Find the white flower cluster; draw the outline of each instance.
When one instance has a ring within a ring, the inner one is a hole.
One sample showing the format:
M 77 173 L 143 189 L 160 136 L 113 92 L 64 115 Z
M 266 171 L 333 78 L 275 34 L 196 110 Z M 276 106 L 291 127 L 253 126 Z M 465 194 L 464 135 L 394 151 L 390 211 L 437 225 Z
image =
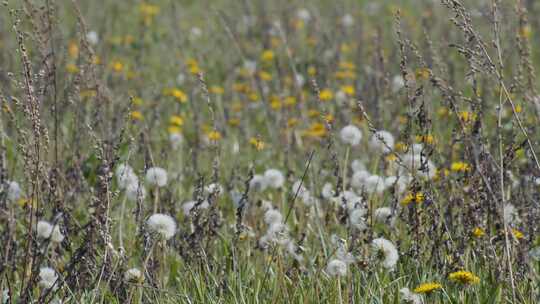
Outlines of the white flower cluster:
M 132 167 L 126 164 L 120 164 L 116 169 L 115 174 L 117 182 L 119 188 L 125 190 L 125 193 L 128 200 L 133 201 L 143 200 L 146 196 L 146 191 L 143 185 L 139 182 L 139 178 L 135 173 Z
M 264 216 L 264 221 L 268 226 L 266 233 L 258 240 L 261 247 L 265 248 L 272 244 L 281 246 L 285 248 L 286 252 L 296 260 L 300 262 L 303 260 L 303 256 L 299 253 L 300 249 L 289 236 L 289 230 L 287 226 L 284 222 L 284 218 L 280 212 L 272 207 L 271 202 L 265 201 L 262 207 L 266 209 Z
M 326 272 L 329 276 L 336 277 L 342 277 L 347 275 L 349 265 L 356 261 L 355 256 L 346 250 L 345 241 L 341 239 L 335 235 L 331 235 L 331 243 L 338 248 L 335 251 L 335 257 L 329 261 L 326 268 Z
M 57 275 L 55 270 L 49 267 L 42 267 L 44 268 L 40 268 L 39 275 L 40 280 L 38 284 L 43 288 L 46 289 L 50 289 L 57 285 L 58 276 Z
M 423 303 L 422 296 L 419 294 L 413 292 L 408 288 L 403 288 L 399 290 L 399 291 L 402 300 L 407 303 L 414 304 L 421 304 Z
M 48 222 L 42 220 L 37 223 L 36 229 L 36 233 L 39 238 L 46 239 L 50 239 L 51 242 L 56 243 L 60 243 L 64 240 L 64 235 L 61 233 L 60 228 L 58 225 L 54 225 L 54 226 Z

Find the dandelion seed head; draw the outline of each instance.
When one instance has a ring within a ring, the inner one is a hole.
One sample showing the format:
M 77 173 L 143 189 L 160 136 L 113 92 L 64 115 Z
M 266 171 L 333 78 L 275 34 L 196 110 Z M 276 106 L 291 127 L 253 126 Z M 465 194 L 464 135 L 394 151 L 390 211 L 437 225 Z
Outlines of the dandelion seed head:
M 146 174 L 146 182 L 152 186 L 163 187 L 167 184 L 168 177 L 167 176 L 167 172 L 165 169 L 158 167 L 151 167 L 153 168 L 149 168 Z
M 330 276 L 337 277 L 342 277 L 346 275 L 347 273 L 347 268 L 348 268 L 346 263 L 338 259 L 333 259 L 327 264 L 326 271 Z
M 139 269 L 135 268 L 130 268 L 132 269 L 128 269 L 124 274 L 124 279 L 126 282 L 139 283 L 143 282 L 144 281 L 144 277 L 142 272 Z
M 49 289 L 56 285 L 55 284 L 58 278 L 58 277 L 55 270 L 49 267 L 41 267 L 39 273 L 39 277 L 40 279 L 39 284 L 42 288 L 47 289 Z
M 370 140 L 369 145 L 373 150 L 379 151 L 384 153 L 388 153 L 392 151 L 394 147 L 395 141 L 394 137 L 390 132 L 382 130 L 380 130 L 373 134 Z
M 373 250 L 383 258 L 382 262 L 382 266 L 387 269 L 392 270 L 396 265 L 399 258 L 399 254 L 396 248 L 392 242 L 386 239 L 382 238 L 377 238 L 372 241 L 372 246 Z
M 20 183 L 18 183 L 14 181 L 7 181 L 7 199 L 12 202 L 16 202 L 17 201 L 22 197 L 22 190 L 19 184 Z
M 159 214 L 154 214 L 147 219 L 147 224 L 150 230 L 158 235 L 163 239 L 167 240 L 173 237 L 176 231 L 176 223 L 174 219 L 170 216 L 165 214 L 161 214 L 157 213 Z
M 280 188 L 284 185 L 285 179 L 285 178 L 282 172 L 276 169 L 267 169 L 264 174 L 265 182 L 268 186 L 275 189 Z
M 353 146 L 357 146 L 360 142 L 362 138 L 362 133 L 359 128 L 353 125 L 348 125 L 343 128 L 340 132 L 340 137 L 342 141 L 346 144 Z

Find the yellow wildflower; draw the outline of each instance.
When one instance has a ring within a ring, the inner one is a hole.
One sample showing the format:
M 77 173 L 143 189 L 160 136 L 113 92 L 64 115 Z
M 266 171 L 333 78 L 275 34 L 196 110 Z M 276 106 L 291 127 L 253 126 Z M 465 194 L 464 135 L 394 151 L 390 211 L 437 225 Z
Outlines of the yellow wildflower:
M 174 97 L 181 103 L 186 103 L 188 99 L 187 95 L 181 90 L 176 88 L 175 88 L 171 90 L 170 94 Z
M 448 277 L 449 279 L 453 281 L 458 282 L 465 284 L 476 284 L 480 282 L 480 278 L 472 273 L 468 271 L 455 271 L 457 272 L 450 273 Z
M 182 129 L 177 126 L 171 125 L 173 126 L 169 126 L 168 129 L 169 134 L 180 134 Z
M 460 162 L 453 162 L 450 167 L 451 171 L 458 172 L 467 172 L 471 170 L 471 169 L 470 165 L 464 162 L 458 161 Z
M 355 87 L 351 85 L 345 85 L 340 88 L 342 92 L 349 96 L 354 96 L 355 94 Z
M 305 133 L 305 135 L 312 137 L 322 137 L 326 136 L 327 132 L 325 125 L 321 123 L 313 123 L 310 127 Z
M 184 121 L 182 117 L 177 115 L 172 115 L 169 121 L 171 125 L 179 126 L 179 127 L 183 125 L 184 123 Z
M 262 140 L 258 138 L 252 137 L 249 141 L 250 144 L 258 151 L 263 150 L 265 146 L 265 144 Z
M 428 283 L 423 283 L 421 284 L 417 287 L 414 290 L 415 293 L 430 293 L 434 291 L 442 288 L 442 286 L 440 283 L 430 282 Z
M 143 120 L 143 116 L 141 112 L 139 111 L 132 111 L 130 114 L 131 118 L 134 120 L 142 121 Z
M 258 74 L 261 80 L 265 81 L 269 81 L 273 79 L 272 74 L 271 74 L 268 72 L 264 71 L 260 71 Z
M 264 62 L 268 63 L 272 61 L 272 59 L 273 61 L 275 56 L 273 51 L 271 50 L 264 50 L 261 54 L 261 60 Z
M 414 193 L 410 192 L 402 199 L 401 204 L 405 206 L 410 204 L 412 202 L 419 204 L 423 202 L 425 198 L 424 199 L 424 195 L 422 192 L 418 192 Z
M 124 66 L 122 62 L 118 61 L 113 61 L 111 65 L 112 70 L 117 73 L 119 73 L 123 71 L 124 70 Z
M 319 96 L 320 100 L 323 101 L 323 102 L 332 100 L 334 96 L 333 92 L 329 89 L 327 88 L 320 91 Z
M 207 136 L 209 140 L 213 141 L 217 141 L 221 139 L 222 137 L 221 133 L 215 130 L 211 130 L 213 131 L 208 132 Z
M 512 229 L 512 233 L 514 237 L 518 240 L 524 238 L 524 234 L 520 231 L 516 229 Z
M 472 233 L 474 237 L 479 238 L 485 235 L 485 231 L 481 228 L 479 227 L 477 227 L 473 229 Z

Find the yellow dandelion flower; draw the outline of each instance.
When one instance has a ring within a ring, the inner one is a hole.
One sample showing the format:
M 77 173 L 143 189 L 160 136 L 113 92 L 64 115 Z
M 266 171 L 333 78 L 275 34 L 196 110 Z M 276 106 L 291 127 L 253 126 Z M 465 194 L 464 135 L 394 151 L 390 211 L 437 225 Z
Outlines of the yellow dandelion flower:
M 423 283 L 421 284 L 417 287 L 414 290 L 415 293 L 430 293 L 434 291 L 442 288 L 442 286 L 440 283 L 430 282 L 428 283 Z
M 459 282 L 465 284 L 476 284 L 480 282 L 480 278 L 472 273 L 468 271 L 455 271 L 457 272 L 450 273 L 448 277 L 451 281 Z
M 351 85 L 345 85 L 347 86 L 343 86 L 339 89 L 347 95 L 350 96 L 354 96 L 355 94 L 355 87 Z
M 315 67 L 311 66 L 309 67 L 308 67 L 307 71 L 308 75 L 312 77 L 316 75 L 317 71 L 317 69 Z
M 264 150 L 265 144 L 262 140 L 258 138 L 252 137 L 249 141 L 250 144 L 258 151 Z
M 296 105 L 297 102 L 296 97 L 292 96 L 289 96 L 285 98 L 283 102 L 285 106 L 286 106 L 290 107 Z
M 516 229 L 512 229 L 512 233 L 513 235 L 517 240 L 522 239 L 524 238 L 524 234 L 520 231 Z
M 248 95 L 248 99 L 252 102 L 256 102 L 260 100 L 259 95 L 256 93 L 251 93 Z
M 460 162 L 453 162 L 451 165 L 450 170 L 456 172 L 467 172 L 471 170 L 471 166 L 467 163 L 459 161 Z
M 275 56 L 274 52 L 271 50 L 265 50 L 261 53 L 261 57 L 260 57 L 263 62 L 268 63 L 274 60 Z
M 395 145 L 395 150 L 399 152 L 406 152 L 408 148 L 408 145 L 405 143 L 401 142 L 397 142 Z
M 323 116 L 324 121 L 327 123 L 332 123 L 334 120 L 334 116 L 331 114 L 327 114 Z
M 429 145 L 433 145 L 435 142 L 433 135 L 427 135 L 417 135 L 416 137 L 416 141 L 420 143 L 424 143 Z
M 422 192 L 418 192 L 414 193 L 412 192 L 410 192 L 402 199 L 401 204 L 405 206 L 408 205 L 413 202 L 417 204 L 421 204 L 425 199 L 424 195 Z
M 485 235 L 485 231 L 481 228 L 479 227 L 477 227 L 473 229 L 472 233 L 474 237 L 479 238 Z
M 113 61 L 111 65 L 112 70 L 117 73 L 119 73 L 123 71 L 124 69 L 124 64 L 122 62 L 118 61 Z
M 476 113 L 472 113 L 467 111 L 461 111 L 458 115 L 461 120 L 466 123 L 469 122 L 473 121 L 475 120 L 477 116 Z
M 172 125 L 168 127 L 168 133 L 171 134 L 180 134 L 181 132 L 181 128 L 177 126 Z
M 429 79 L 430 75 L 430 70 L 427 68 L 418 68 L 415 74 L 417 78 L 421 80 L 425 80 Z
M 314 137 L 317 138 L 326 136 L 327 132 L 325 125 L 321 123 L 313 123 L 310 127 L 305 133 L 306 136 Z
M 298 120 L 297 118 L 289 118 L 287 122 L 287 127 L 291 128 L 297 125 L 299 121 Z
M 320 100 L 324 102 L 332 100 L 334 96 L 333 92 L 329 89 L 327 88 L 320 91 L 319 96 Z
M 273 110 L 277 110 L 281 109 L 282 104 L 280 98 L 276 96 L 272 96 L 270 99 L 270 106 Z
M 273 77 L 271 73 L 264 71 L 260 71 L 258 74 L 261 80 L 266 81 L 271 81 Z
M 174 116 L 171 116 L 169 121 L 171 125 L 174 125 L 179 127 L 184 125 L 184 119 L 180 116 L 176 115 L 172 115 Z
M 213 141 L 217 141 L 221 139 L 222 137 L 221 133 L 215 130 L 211 130 L 213 131 L 208 132 L 207 136 L 209 140 Z
M 143 116 L 141 112 L 139 111 L 132 111 L 130 114 L 130 115 L 132 119 L 132 120 L 136 120 L 141 121 L 143 120 Z
M 178 102 L 182 103 L 186 103 L 188 99 L 188 97 L 182 90 L 175 88 L 171 90 L 170 95 L 174 97 Z

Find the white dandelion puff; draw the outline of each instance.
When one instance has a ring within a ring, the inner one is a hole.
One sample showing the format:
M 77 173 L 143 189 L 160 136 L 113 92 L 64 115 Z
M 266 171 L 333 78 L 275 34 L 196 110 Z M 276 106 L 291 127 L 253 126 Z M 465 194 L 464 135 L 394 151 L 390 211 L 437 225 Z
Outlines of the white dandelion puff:
M 349 215 L 349 221 L 351 225 L 352 226 L 357 229 L 361 231 L 363 231 L 367 229 L 367 225 L 365 220 L 364 217 L 368 211 L 362 208 L 358 208 L 360 209 L 354 209 Z
M 382 208 L 377 208 L 374 212 L 374 216 L 377 222 L 384 223 L 392 216 L 392 209 L 388 207 L 380 207 Z
M 343 142 L 352 146 L 357 146 L 360 142 L 362 138 L 362 133 L 359 128 L 353 125 L 348 125 L 343 128 L 340 132 L 340 137 Z
M 504 206 L 503 211 L 503 216 L 504 222 L 508 225 L 519 223 L 520 219 L 519 220 L 519 215 L 517 210 L 513 204 L 508 203 Z
M 129 185 L 134 183 L 138 183 L 138 178 L 131 166 L 130 166 L 126 164 L 120 164 L 116 169 L 115 173 L 119 189 L 124 189 Z
M 370 148 L 374 150 L 379 151 L 384 153 L 388 153 L 392 151 L 394 147 L 395 142 L 394 137 L 390 132 L 382 130 L 375 132 L 372 136 L 369 143 Z
M 191 210 L 196 206 L 197 202 L 198 201 L 186 201 L 182 206 L 182 210 L 185 216 L 190 216 Z M 198 207 L 200 209 L 206 209 L 210 206 L 209 205 L 208 201 L 204 200 Z
M 399 290 L 399 291 L 402 300 L 407 303 L 414 304 L 421 304 L 423 303 L 421 295 L 420 295 L 409 290 L 409 288 L 403 288 Z
M 359 170 L 354 172 L 351 178 L 351 186 L 357 190 L 361 190 L 365 185 L 366 181 L 371 175 L 370 173 L 364 170 Z
M 142 185 L 138 182 L 134 183 L 132 183 L 127 186 L 125 192 L 126 190 L 126 195 L 127 199 L 133 202 L 135 202 L 141 200 L 141 201 L 145 199 L 146 197 L 146 190 L 143 185 Z
M 22 197 L 22 190 L 19 184 L 20 183 L 18 183 L 14 181 L 7 181 L 7 199 L 12 202 L 16 202 L 17 201 Z
M 165 169 L 158 167 L 153 167 L 149 169 L 148 170 L 146 174 L 146 182 L 153 186 L 162 187 L 166 185 L 168 179 L 167 175 L 167 171 Z
M 167 240 L 173 237 L 176 231 L 176 223 L 174 219 L 170 216 L 165 214 L 154 214 L 147 219 L 147 224 L 150 230 L 158 235 L 163 239 Z
M 54 243 L 60 243 L 64 240 L 64 235 L 61 233 L 60 228 L 58 225 L 53 225 L 46 221 L 39 221 L 37 224 L 36 229 L 36 233 L 39 238 L 48 239 L 50 238 L 50 241 Z
M 382 238 L 377 238 L 372 241 L 372 247 L 377 254 L 382 258 L 382 266 L 385 268 L 390 270 L 394 268 L 399 258 L 399 254 L 396 248 L 392 242 L 386 239 Z
M 338 259 L 333 259 L 327 264 L 326 271 L 330 276 L 337 277 L 342 277 L 346 275 L 347 273 L 347 268 L 348 268 L 346 263 Z
M 351 162 L 351 167 L 353 172 L 363 171 L 367 170 L 366 169 L 364 162 L 358 159 L 356 159 Z
M 87 39 L 90 44 L 95 45 L 99 42 L 99 37 L 97 33 L 98 32 L 93 31 L 89 31 L 86 36 Z
M 39 283 L 40 286 L 45 289 L 49 289 L 55 286 L 56 280 L 57 282 L 58 277 L 54 269 L 53 269 L 49 267 L 42 267 L 44 268 L 40 268 L 39 275 L 40 280 Z
M 269 169 L 265 171 L 264 175 L 267 186 L 268 186 L 275 189 L 280 188 L 284 185 L 285 179 L 285 178 L 282 172 L 276 169 Z
M 124 274 L 124 280 L 127 282 L 140 282 L 144 281 L 144 277 L 142 272 L 139 269 L 135 268 L 130 268 L 132 269 L 128 269 Z
M 249 186 L 251 190 L 256 191 L 262 192 L 263 191 L 267 188 L 266 180 L 264 176 L 262 175 L 254 175 L 250 182 Z
M 350 27 L 353 26 L 355 21 L 353 16 L 350 14 L 346 14 L 342 16 L 341 20 L 342 24 L 346 27 Z
M 267 211 L 266 211 L 264 215 L 264 220 L 266 224 L 270 225 L 283 222 L 283 217 L 281 213 L 277 210 L 275 209 L 271 209 Z
M 335 195 L 335 190 L 333 189 L 333 185 L 330 183 L 328 182 L 323 185 L 321 192 L 322 197 L 328 200 L 334 197 Z

